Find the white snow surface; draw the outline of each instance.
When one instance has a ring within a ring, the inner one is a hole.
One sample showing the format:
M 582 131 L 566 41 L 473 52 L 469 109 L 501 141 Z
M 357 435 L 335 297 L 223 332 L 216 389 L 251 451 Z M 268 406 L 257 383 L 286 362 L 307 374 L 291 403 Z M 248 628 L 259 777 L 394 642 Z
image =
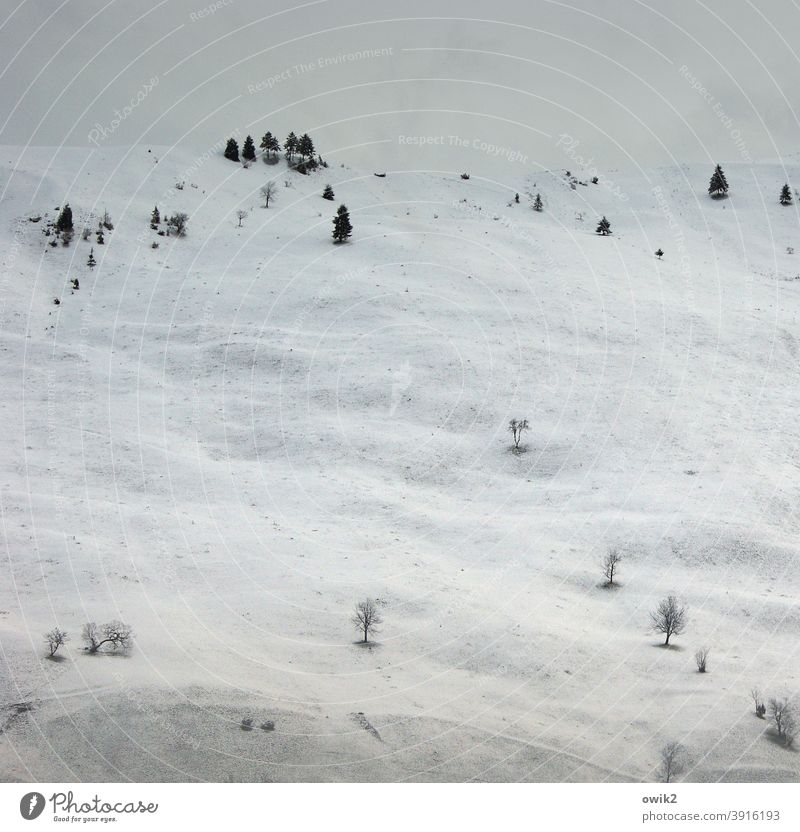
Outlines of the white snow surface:
M 571 186 L 561 170 L 500 183 L 451 171 L 358 171 L 336 164 L 307 176 L 259 161 L 246 169 L 199 148 L 135 147 L 100 149 L 0 148 L 2 263 L 0 358 L 2 573 L 0 599 L 0 777 L 18 781 L 379 780 L 649 781 L 655 777 L 659 748 L 673 739 L 687 747 L 686 780 L 798 780 L 800 762 L 752 712 L 751 686 L 775 697 L 798 692 L 798 504 L 800 244 L 798 209 L 777 204 L 784 164 L 725 165 L 731 196 L 714 201 L 705 194 L 712 165 L 606 172 L 601 183 Z M 135 645 L 127 655 L 87 655 L 79 639 L 82 623 L 118 618 L 134 627 Z M 650 629 L 649 612 L 669 592 L 686 602 L 690 624 L 668 650 Z M 350 619 L 356 600 L 377 598 L 385 622 L 372 643 L 360 646 Z M 76 234 L 70 247 L 51 248 L 41 230 L 67 199 L 74 210 Z M 187 238 L 161 237 L 148 227 L 152 207 L 190 215 Z M 603 588 L 600 562 L 610 546 L 623 553 L 618 589 Z M 346 203 L 355 229 L 350 243 L 332 245 L 331 218 Z M 43 634 L 58 625 L 71 634 L 60 661 L 47 660 Z M 115 223 L 102 246 L 79 237 L 106 209 Z M 511 453 L 507 423 L 514 416 L 530 420 L 522 454 Z M 263 209 L 258 190 L 270 178 L 279 185 L 275 204 Z M 693 653 L 710 646 L 709 673 L 697 674 Z M 601 214 L 612 222 L 612 237 L 593 233 Z M 546 203 L 542 214 L 529 207 L 537 191 Z M 329 181 L 337 199 L 320 198 Z M 250 211 L 240 229 L 235 210 Z

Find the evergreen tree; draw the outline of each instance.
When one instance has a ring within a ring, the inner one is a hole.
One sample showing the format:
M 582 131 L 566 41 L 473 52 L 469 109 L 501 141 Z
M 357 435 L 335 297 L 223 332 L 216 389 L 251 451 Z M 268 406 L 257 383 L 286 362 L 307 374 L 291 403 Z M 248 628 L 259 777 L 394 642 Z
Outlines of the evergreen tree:
M 291 161 L 294 155 L 298 150 L 298 140 L 293 130 L 287 137 L 284 143 L 285 154 L 287 161 Z
M 782 188 L 779 200 L 781 205 L 790 205 L 792 202 L 792 196 L 790 188 L 788 184 L 785 184 Z
M 152 211 L 150 225 L 153 230 L 156 230 L 161 221 L 159 209 L 158 209 L 157 204 Z
M 519 204 L 520 200 L 520 198 L 519 193 L 515 193 L 515 203 Z
M 104 245 L 104 236 L 103 231 L 101 226 L 96 233 L 96 241 L 98 245 Z
M 335 243 L 340 243 L 345 241 L 351 234 L 353 229 L 350 222 L 349 213 L 346 205 L 342 204 L 338 208 L 336 216 L 333 221 L 334 229 L 332 234 Z
M 662 249 L 658 248 L 655 252 L 655 255 L 660 259 L 662 258 L 664 253 Z
M 66 203 L 61 210 L 56 221 L 56 228 L 58 232 L 71 232 L 73 229 L 73 218 L 71 209 L 68 203 Z
M 335 196 L 334 192 L 331 185 L 327 184 L 323 190 L 322 197 L 327 200 L 334 200 Z
M 252 138 L 249 134 L 244 141 L 242 152 L 242 157 L 247 161 L 253 161 L 256 157 L 256 152 L 254 143 Z
M 262 138 L 260 145 L 261 149 L 265 151 L 265 153 L 272 154 L 276 154 L 280 151 L 281 146 L 277 138 L 268 131 Z
M 224 154 L 225 158 L 236 162 L 240 162 L 238 142 L 232 137 L 228 139 Z
M 718 163 L 710 180 L 708 191 L 709 194 L 714 197 L 721 197 L 727 194 L 729 187 L 723 171 Z
M 543 203 L 541 197 L 539 193 L 537 193 L 533 205 L 533 210 L 539 212 L 543 212 Z
M 297 150 L 303 159 L 313 159 L 315 152 L 314 144 L 310 137 L 306 132 L 298 139 Z
M 611 234 L 611 228 L 610 223 L 604 215 L 599 222 L 596 229 L 596 233 L 606 236 Z
M 94 268 L 96 265 L 96 261 L 93 254 L 93 247 L 90 251 L 90 253 L 89 257 L 87 261 L 87 266 L 90 268 Z

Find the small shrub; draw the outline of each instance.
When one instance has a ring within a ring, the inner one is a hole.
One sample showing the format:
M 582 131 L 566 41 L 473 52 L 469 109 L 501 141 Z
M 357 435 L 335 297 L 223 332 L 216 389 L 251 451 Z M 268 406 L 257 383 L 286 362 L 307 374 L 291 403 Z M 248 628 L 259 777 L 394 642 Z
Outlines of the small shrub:
M 63 646 L 68 640 L 68 634 L 64 631 L 57 627 L 45 634 L 45 640 L 48 646 L 49 653 L 49 657 L 54 657 L 59 648 Z
M 705 673 L 707 669 L 707 664 L 708 656 L 710 652 L 710 648 L 706 647 L 702 647 L 695 652 L 695 661 L 697 666 L 698 672 Z

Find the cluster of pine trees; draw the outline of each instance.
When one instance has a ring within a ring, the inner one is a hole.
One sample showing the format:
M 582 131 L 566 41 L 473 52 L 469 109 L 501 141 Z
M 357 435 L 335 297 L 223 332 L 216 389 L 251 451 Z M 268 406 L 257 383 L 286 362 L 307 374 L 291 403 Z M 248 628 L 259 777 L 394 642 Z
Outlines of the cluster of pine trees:
M 283 148 L 286 161 L 300 172 L 305 173 L 318 167 L 327 165 L 317 153 L 313 141 L 309 135 L 305 133 L 298 137 L 292 130 L 284 141 L 282 146 L 278 138 L 268 131 L 264 134 L 259 145 L 265 162 L 272 163 L 277 161 L 279 153 Z M 257 155 L 254 140 L 249 134 L 245 139 L 240 152 L 239 144 L 234 137 L 229 138 L 224 153 L 225 158 L 235 162 L 243 161 L 247 163 L 254 161 Z

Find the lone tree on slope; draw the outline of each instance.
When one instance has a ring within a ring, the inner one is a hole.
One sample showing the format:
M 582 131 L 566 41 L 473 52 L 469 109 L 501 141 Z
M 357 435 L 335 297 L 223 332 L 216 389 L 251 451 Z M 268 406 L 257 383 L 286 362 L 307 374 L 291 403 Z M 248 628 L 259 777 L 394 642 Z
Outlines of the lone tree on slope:
M 619 567 L 622 557 L 617 549 L 609 549 L 603 561 L 603 573 L 606 577 L 608 586 L 612 586 L 614 582 L 614 576 Z
M 82 633 L 82 637 L 86 644 L 86 650 L 90 653 L 95 654 L 105 645 L 111 645 L 113 650 L 121 649 L 125 650 L 132 644 L 133 632 L 129 626 L 118 620 L 114 620 L 100 627 L 93 622 L 85 624 Z
M 73 218 L 72 211 L 68 203 L 66 203 L 61 210 L 56 221 L 56 228 L 59 233 L 69 232 L 73 232 Z
M 156 204 L 151 215 L 150 225 L 151 229 L 156 230 L 161 221 L 160 213 L 157 205 Z
M 342 204 L 338 208 L 336 216 L 333 221 L 334 228 L 332 235 L 335 243 L 345 242 L 352 233 L 353 228 L 350 222 L 349 213 L 346 205 Z
M 660 259 L 664 256 L 664 251 L 660 248 L 658 248 L 655 252 L 655 256 L 656 256 Z
M 174 231 L 174 232 L 177 237 L 186 237 L 186 227 L 189 219 L 187 214 L 183 212 L 177 212 L 168 218 L 167 223 Z
M 363 642 L 368 643 L 370 633 L 375 634 L 379 632 L 378 625 L 382 624 L 383 620 L 378 610 L 375 602 L 371 599 L 366 599 L 356 604 L 352 620 L 354 627 L 363 633 Z
M 665 635 L 664 647 L 669 646 L 670 636 L 679 635 L 684 632 L 686 624 L 686 609 L 673 594 L 661 601 L 655 611 L 651 612 L 652 629 Z
M 256 157 L 256 149 L 252 137 L 247 134 L 242 150 L 242 156 L 245 161 L 254 161 Z
M 275 200 L 277 195 L 277 190 L 274 182 L 270 181 L 260 188 L 260 192 L 265 203 L 263 207 L 268 208 L 270 201 Z
M 658 771 L 661 782 L 669 783 L 678 775 L 679 775 L 685 766 L 685 750 L 683 746 L 676 742 L 670 742 L 663 747 L 660 753 L 661 761 Z
M 512 434 L 513 444 L 516 451 L 520 450 L 520 445 L 523 432 L 529 430 L 529 424 L 527 419 L 510 419 L 508 429 Z
M 781 191 L 779 199 L 781 205 L 787 206 L 792 204 L 792 196 L 790 188 L 788 184 L 784 184 Z
M 236 211 L 236 215 L 238 222 L 238 227 L 242 227 L 242 223 L 244 219 L 248 216 L 248 211 L 245 209 L 239 209 Z
M 229 160 L 237 162 L 240 161 L 238 144 L 235 139 L 231 137 L 227 142 L 226 148 L 224 152 L 224 157 Z
M 534 211 L 541 212 L 543 211 L 543 202 L 539 193 L 537 193 L 532 206 Z
M 93 268 L 97 265 L 96 260 L 93 253 L 93 247 L 92 247 L 87 261 L 87 265 L 89 268 Z
M 323 190 L 322 197 L 327 200 L 334 201 L 335 195 L 332 186 L 328 183 Z
M 710 180 L 708 192 L 713 198 L 718 198 L 726 196 L 729 188 L 725 175 L 720 165 L 717 164 Z
M 45 640 L 48 646 L 49 652 L 49 657 L 54 657 L 59 648 L 64 645 L 68 638 L 68 634 L 57 627 L 45 634 Z
M 600 220 L 596 229 L 596 233 L 605 236 L 612 234 L 611 227 L 610 223 L 604 215 Z

